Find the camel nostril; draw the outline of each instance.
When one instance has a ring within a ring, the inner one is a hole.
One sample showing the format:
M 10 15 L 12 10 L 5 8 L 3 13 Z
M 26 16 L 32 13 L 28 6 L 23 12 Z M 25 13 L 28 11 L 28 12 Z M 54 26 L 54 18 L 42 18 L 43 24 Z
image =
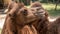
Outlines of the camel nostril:
M 34 10 L 32 9 L 32 11 L 36 11 Z
M 25 17 L 27 14 L 27 10 L 25 10 L 23 11 L 22 12 Z

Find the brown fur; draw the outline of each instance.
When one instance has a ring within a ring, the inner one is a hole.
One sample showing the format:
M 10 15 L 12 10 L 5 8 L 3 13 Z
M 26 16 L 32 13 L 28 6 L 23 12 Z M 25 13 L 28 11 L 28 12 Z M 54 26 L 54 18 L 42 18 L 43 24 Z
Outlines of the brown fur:
M 51 26 L 47 28 L 50 28 L 48 30 L 48 34 L 60 34 L 60 17 L 58 18 L 54 21 L 49 23 L 52 23 L 48 26 Z
M 48 14 L 46 10 L 42 7 L 40 3 L 33 3 L 30 8 L 27 8 L 23 6 L 22 8 L 18 5 L 20 4 L 16 4 L 16 6 L 14 6 L 14 8 L 10 10 L 8 14 L 7 15 L 6 19 L 2 32 L 2 34 L 56 34 L 60 34 L 59 31 L 60 33 L 60 26 L 59 28 L 60 23 L 58 22 L 60 22 L 60 18 L 58 18 L 53 22 L 51 23 L 48 18 Z M 18 8 L 19 7 L 21 8 Z M 27 32 L 28 33 L 26 33 L 26 32 Z
M 31 5 L 31 7 L 41 7 L 42 6 L 40 2 L 33 2 Z
M 21 5 L 18 3 L 15 4 L 17 5 L 13 6 L 15 7 L 11 9 L 8 13 L 6 17 L 6 19 L 3 27 L 2 34 L 37 34 L 37 32 L 35 28 L 31 23 L 32 23 L 32 21 L 36 20 L 36 16 L 27 8 L 23 6 L 22 8 Z
M 17 4 L 17 3 L 13 1 L 11 1 L 8 5 L 7 9 L 8 9 L 7 13 L 12 9 L 14 8 L 18 6 L 16 6 Z M 23 3 L 19 3 L 20 7 L 20 8 L 24 6 L 24 4 Z
M 36 16 L 42 19 L 40 21 L 40 19 L 34 22 L 36 23 L 33 24 L 37 30 L 39 34 L 60 34 L 59 31 L 60 33 L 60 17 L 58 18 L 54 21 L 53 22 L 49 21 L 48 17 L 48 13 L 46 11 L 39 2 L 36 2 L 31 4 L 31 9 L 33 13 L 37 15 Z M 44 17 L 43 15 L 44 15 L 46 16 Z M 43 14 L 42 14 L 39 13 L 43 13 Z M 45 12 L 45 15 L 44 13 Z M 37 13 L 38 14 L 36 14 L 36 13 Z M 41 16 L 42 16 L 43 17 L 41 17 Z
M 47 11 L 43 8 L 40 2 L 35 2 L 33 3 L 32 3 L 30 8 L 31 10 L 34 14 L 35 15 L 38 17 L 38 20 L 34 22 L 36 23 L 32 24 L 34 25 L 38 32 L 38 34 L 47 34 L 48 26 L 47 25 L 49 21 L 48 20 L 48 15 Z

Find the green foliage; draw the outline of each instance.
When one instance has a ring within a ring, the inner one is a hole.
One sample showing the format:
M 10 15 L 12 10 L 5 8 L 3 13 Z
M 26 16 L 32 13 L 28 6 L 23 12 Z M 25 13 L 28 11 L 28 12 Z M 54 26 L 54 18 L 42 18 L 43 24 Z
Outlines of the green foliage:
M 45 3 L 56 3 L 58 0 L 40 0 L 40 2 Z M 59 2 L 60 2 L 60 1 L 59 1 Z
M 54 17 L 59 16 L 60 16 L 60 4 L 58 4 L 56 12 L 55 9 L 55 4 L 49 3 L 42 3 L 42 5 L 44 8 L 45 9 L 48 11 L 49 15 Z M 26 6 L 29 7 L 31 6 Z
M 32 0 L 19 0 L 19 2 L 22 2 L 26 5 L 30 5 L 30 1 Z
M 48 3 L 47 2 L 46 0 L 40 0 L 40 2 L 44 3 Z
M 57 10 L 55 12 L 54 8 L 55 10 L 55 4 L 47 3 L 42 3 L 43 7 L 48 11 L 50 16 L 59 16 L 60 14 L 60 3 L 57 7 Z
M 32 2 L 38 1 L 40 0 L 32 0 Z

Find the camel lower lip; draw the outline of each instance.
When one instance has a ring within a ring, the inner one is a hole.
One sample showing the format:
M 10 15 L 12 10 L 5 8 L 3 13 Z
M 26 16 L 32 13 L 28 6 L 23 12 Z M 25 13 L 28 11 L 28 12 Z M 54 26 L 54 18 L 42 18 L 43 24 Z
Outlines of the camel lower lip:
M 28 23 L 33 21 L 37 19 L 38 18 L 32 18 L 30 19 L 26 19 L 27 24 Z

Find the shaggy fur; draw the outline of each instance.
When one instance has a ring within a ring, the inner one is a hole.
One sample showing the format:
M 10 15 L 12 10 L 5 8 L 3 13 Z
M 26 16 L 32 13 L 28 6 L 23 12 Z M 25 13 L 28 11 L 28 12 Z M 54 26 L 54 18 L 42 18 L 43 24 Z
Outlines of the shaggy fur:
M 56 21 L 50 22 L 51 23 L 48 28 L 48 33 L 46 34 L 60 34 L 60 17 L 55 20 Z
M 59 31 L 60 33 L 60 17 L 55 20 L 56 21 L 50 22 L 48 18 L 48 14 L 44 8 L 42 7 L 41 3 L 37 2 L 35 2 L 31 4 L 31 10 L 38 18 L 39 16 L 39 21 L 38 19 L 36 23 L 36 20 L 34 24 L 33 24 L 37 30 L 38 33 L 41 34 L 60 34 Z M 45 16 L 44 17 L 44 15 L 45 15 Z
M 47 12 L 42 6 L 39 2 L 34 2 L 36 3 L 32 3 L 30 8 L 27 8 L 23 6 L 21 7 L 22 6 L 18 3 L 19 4 L 15 3 L 17 4 L 11 9 L 10 10 L 8 14 L 7 15 L 4 26 L 2 32 L 2 34 L 60 34 L 59 31 L 60 33 L 60 26 L 59 28 L 60 24 L 60 18 L 57 18 L 55 21 L 51 22 L 49 21 L 48 17 L 48 13 Z
M 7 9 L 9 10 L 5 11 L 8 13 L 10 10 L 16 7 L 18 6 L 16 6 L 17 4 L 16 3 L 18 2 L 11 1 L 8 5 Z M 20 8 L 24 6 L 24 4 L 23 3 L 19 3 L 20 7 Z
M 5 22 L 3 27 L 2 34 L 37 34 L 37 32 L 35 28 L 31 23 L 33 23 L 31 22 L 36 20 L 36 16 L 27 8 L 23 6 L 21 8 L 21 4 L 17 3 L 16 4 L 8 13 L 6 17 Z
M 35 15 L 39 18 L 37 21 L 36 20 L 34 24 L 33 24 L 38 32 L 38 34 L 47 34 L 48 26 L 47 28 L 48 21 L 49 23 L 48 18 L 48 14 L 46 10 L 42 7 L 41 3 L 37 2 L 33 2 L 35 3 L 32 3 L 30 8 L 31 10 L 34 14 Z

